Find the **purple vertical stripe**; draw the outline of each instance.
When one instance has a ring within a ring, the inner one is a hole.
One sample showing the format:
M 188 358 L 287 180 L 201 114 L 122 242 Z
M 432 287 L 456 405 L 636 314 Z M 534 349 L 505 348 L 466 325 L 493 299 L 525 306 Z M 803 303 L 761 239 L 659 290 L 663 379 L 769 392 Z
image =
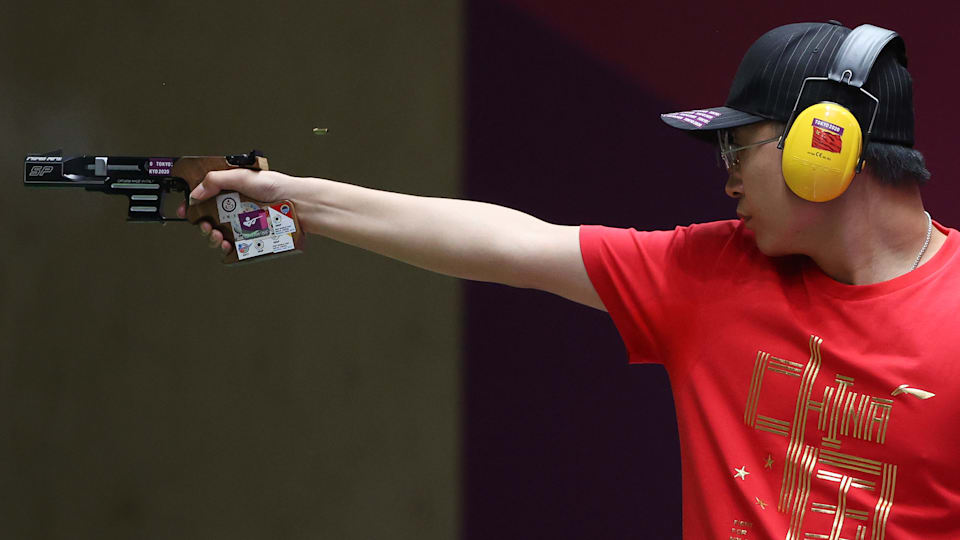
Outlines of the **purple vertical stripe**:
M 666 374 L 660 366 L 628 366 L 624 348 L 607 314 L 540 292 L 479 283 L 465 284 L 466 303 L 464 405 L 464 537 L 471 539 L 516 538 L 678 538 L 680 530 L 679 452 L 672 399 Z M 468 1 L 465 115 L 465 197 L 520 209 L 547 221 L 566 224 L 595 223 L 648 229 L 732 216 L 733 203 L 722 194 L 723 176 L 714 162 L 712 147 L 661 123 L 658 114 L 682 108 L 664 101 L 541 27 L 537 22 L 496 2 Z

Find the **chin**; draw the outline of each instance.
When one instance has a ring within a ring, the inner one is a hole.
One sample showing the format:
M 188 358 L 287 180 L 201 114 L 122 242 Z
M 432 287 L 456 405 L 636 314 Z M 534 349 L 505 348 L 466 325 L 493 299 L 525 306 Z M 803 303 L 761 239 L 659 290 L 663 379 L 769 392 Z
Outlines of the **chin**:
M 770 235 L 766 234 L 755 233 L 755 240 L 758 250 L 763 254 L 769 257 L 775 257 L 793 254 L 794 252 L 788 249 L 773 238 Z

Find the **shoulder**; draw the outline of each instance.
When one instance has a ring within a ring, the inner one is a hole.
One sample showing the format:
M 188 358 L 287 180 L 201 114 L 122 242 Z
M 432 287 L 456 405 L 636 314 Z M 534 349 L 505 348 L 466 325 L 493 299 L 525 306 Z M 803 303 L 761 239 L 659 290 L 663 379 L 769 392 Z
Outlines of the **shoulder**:
M 617 228 L 594 225 L 585 225 L 581 227 L 581 244 L 584 249 L 619 252 L 623 253 L 632 251 L 647 252 L 651 255 L 655 254 L 681 256 L 695 256 L 707 253 L 717 254 L 721 252 L 757 251 L 752 232 L 744 228 L 739 220 L 725 220 L 678 226 L 670 230 L 659 230 L 639 231 L 633 228 Z
M 728 220 L 678 226 L 671 230 L 640 231 L 629 229 L 594 226 L 581 226 L 581 252 L 588 271 L 591 275 L 601 272 L 625 275 L 660 275 L 669 282 L 688 280 L 699 282 L 754 274 L 758 272 L 777 271 L 779 265 L 758 251 L 752 232 L 744 228 L 740 221 Z

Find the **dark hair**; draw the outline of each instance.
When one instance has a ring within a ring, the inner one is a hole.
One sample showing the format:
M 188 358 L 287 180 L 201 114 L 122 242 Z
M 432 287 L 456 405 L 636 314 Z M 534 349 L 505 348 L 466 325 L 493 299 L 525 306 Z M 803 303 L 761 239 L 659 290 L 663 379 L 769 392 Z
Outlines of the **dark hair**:
M 864 152 L 865 166 L 872 174 L 882 182 L 890 186 L 923 185 L 930 179 L 931 174 L 926 167 L 923 155 L 915 149 L 893 144 L 874 142 L 870 142 Z

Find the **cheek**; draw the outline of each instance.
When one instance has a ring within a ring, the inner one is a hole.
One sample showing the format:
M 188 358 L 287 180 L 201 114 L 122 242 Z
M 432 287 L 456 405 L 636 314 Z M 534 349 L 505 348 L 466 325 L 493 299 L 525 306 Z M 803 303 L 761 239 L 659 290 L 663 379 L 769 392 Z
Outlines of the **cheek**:
M 744 186 L 747 198 L 759 207 L 754 211 L 777 214 L 782 212 L 784 206 L 793 195 L 783 179 L 779 160 L 768 159 L 762 161 L 758 160 L 750 167 L 744 169 Z
M 783 179 L 778 153 L 776 157 L 759 162 L 749 170 L 744 170 L 744 185 L 749 207 L 755 218 L 753 225 L 758 248 L 766 255 L 773 256 L 791 253 L 795 243 L 801 240 L 804 230 L 809 221 L 805 206 L 810 204 L 797 197 L 789 188 Z

